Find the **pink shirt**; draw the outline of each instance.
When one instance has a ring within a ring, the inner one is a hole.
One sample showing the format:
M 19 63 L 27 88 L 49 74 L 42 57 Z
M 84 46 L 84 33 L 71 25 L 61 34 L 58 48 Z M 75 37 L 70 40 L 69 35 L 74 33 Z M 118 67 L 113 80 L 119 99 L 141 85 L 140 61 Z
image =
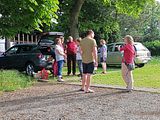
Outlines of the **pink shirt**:
M 124 53 L 122 61 L 124 63 L 126 60 L 126 63 L 133 63 L 134 61 L 135 53 L 135 49 L 133 45 L 129 44 L 126 44 L 120 48 L 120 51 L 124 51 Z

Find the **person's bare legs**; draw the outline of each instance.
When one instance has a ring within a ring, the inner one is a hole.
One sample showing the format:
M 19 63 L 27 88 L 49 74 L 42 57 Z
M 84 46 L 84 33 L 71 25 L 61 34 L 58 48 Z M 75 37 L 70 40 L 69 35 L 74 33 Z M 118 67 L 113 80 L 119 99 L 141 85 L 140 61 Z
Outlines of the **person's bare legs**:
M 127 74 L 128 70 L 125 64 L 126 63 L 122 63 L 121 67 L 122 66 L 121 70 L 122 72 L 122 77 L 127 86 L 128 89 L 128 81 L 126 77 L 128 76 L 126 76 L 128 73 Z
M 132 71 L 129 71 L 127 75 L 128 85 L 128 90 L 133 90 L 133 85 L 134 83 Z
M 102 64 L 103 72 L 104 73 L 106 73 L 106 63 L 104 62 L 100 63 Z
M 86 81 L 87 77 L 87 74 L 83 74 L 82 79 L 82 88 L 80 89 L 85 90 L 85 86 L 87 79 Z
M 87 74 L 86 85 L 86 92 L 94 92 L 94 91 L 90 89 L 90 83 L 92 76 L 91 74 Z

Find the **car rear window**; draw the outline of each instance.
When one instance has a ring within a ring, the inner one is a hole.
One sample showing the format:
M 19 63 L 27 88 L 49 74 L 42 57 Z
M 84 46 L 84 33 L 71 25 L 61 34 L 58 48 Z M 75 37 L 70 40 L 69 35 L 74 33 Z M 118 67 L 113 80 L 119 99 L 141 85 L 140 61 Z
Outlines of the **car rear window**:
M 113 47 L 113 45 L 107 45 L 107 49 L 110 53 L 112 51 Z
M 135 44 L 136 50 L 139 51 L 147 51 L 148 50 L 144 45 L 140 44 Z
M 52 48 L 53 49 L 43 48 L 38 49 L 40 50 L 43 55 L 53 55 L 54 53 L 54 49 Z

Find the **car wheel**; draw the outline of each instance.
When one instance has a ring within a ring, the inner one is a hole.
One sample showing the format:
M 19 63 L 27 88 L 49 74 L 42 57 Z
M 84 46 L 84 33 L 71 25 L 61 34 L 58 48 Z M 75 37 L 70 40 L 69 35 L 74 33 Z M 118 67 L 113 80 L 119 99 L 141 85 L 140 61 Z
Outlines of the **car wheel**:
M 32 63 L 28 63 L 26 66 L 26 74 L 30 76 L 33 76 L 34 70 L 34 65 Z
M 146 64 L 142 63 L 140 64 L 136 64 L 138 68 L 139 67 L 140 68 L 144 66 Z

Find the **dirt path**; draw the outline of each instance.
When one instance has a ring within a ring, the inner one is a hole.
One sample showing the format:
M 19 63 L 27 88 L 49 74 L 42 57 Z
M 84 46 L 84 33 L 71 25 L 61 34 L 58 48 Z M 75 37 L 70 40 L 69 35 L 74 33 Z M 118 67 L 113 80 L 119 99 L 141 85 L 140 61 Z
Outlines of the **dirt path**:
M 139 92 L 135 91 L 131 93 L 127 93 L 121 90 L 102 88 L 92 88 L 97 92 L 90 94 L 86 94 L 82 92 L 78 91 L 79 86 L 71 85 L 58 84 L 44 83 L 39 83 L 34 86 L 23 90 L 19 90 L 14 92 L 7 92 L 0 95 L 0 120 L 160 120 L 160 94 L 156 94 L 147 92 Z

